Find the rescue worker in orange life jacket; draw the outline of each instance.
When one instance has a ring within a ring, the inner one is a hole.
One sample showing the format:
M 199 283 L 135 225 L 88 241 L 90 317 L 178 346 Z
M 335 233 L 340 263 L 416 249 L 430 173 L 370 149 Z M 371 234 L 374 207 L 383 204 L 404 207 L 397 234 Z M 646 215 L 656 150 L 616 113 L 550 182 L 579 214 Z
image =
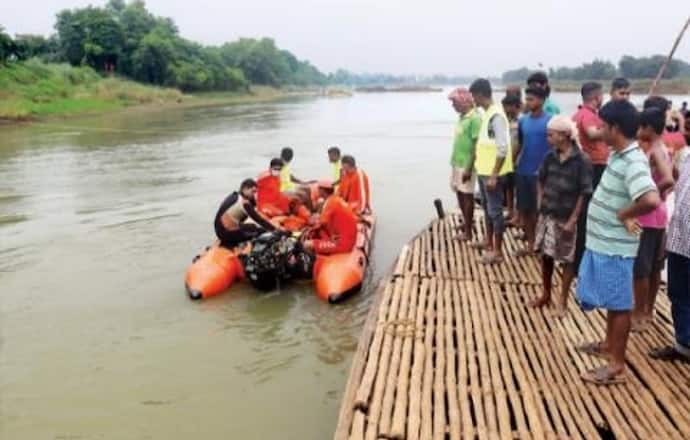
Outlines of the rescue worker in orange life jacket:
M 371 212 L 370 201 L 369 179 L 367 175 L 362 169 L 357 167 L 354 156 L 349 155 L 344 155 L 341 160 L 342 166 L 340 180 L 338 187 L 337 194 L 343 198 L 357 215 Z
M 252 179 L 247 179 L 241 183 L 239 192 L 233 192 L 222 202 L 216 214 L 214 222 L 215 231 L 222 247 L 231 248 L 251 240 L 266 231 L 272 231 L 278 229 L 261 215 L 256 209 L 256 201 L 257 183 Z M 254 223 L 247 223 L 248 219 L 252 219 Z
M 305 241 L 304 246 L 305 250 L 325 255 L 350 252 L 356 244 L 358 219 L 352 209 L 340 196 L 333 194 L 333 186 L 331 182 L 325 181 L 318 184 L 321 198 L 326 198 L 323 208 L 314 229 L 315 233 L 315 239 Z

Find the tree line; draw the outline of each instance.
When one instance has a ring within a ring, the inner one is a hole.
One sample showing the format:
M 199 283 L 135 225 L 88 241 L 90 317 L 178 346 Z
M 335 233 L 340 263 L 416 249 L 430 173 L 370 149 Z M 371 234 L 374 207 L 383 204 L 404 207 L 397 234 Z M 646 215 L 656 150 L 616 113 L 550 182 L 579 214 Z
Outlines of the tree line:
M 173 19 L 154 16 L 141 0 L 110 0 L 105 7 L 87 7 L 60 11 L 56 16 L 55 33 L 48 38 L 38 35 L 17 35 L 13 38 L 0 28 L 0 62 L 38 57 L 47 62 L 66 62 L 75 66 L 89 66 L 101 73 L 113 73 L 154 85 L 174 87 L 186 92 L 218 90 L 222 91 L 246 89 L 251 84 L 275 86 L 294 85 L 324 85 L 329 78 L 308 62 L 300 60 L 289 51 L 279 49 L 271 38 L 253 39 L 245 38 L 218 46 L 205 46 L 181 37 Z
M 662 55 L 657 55 L 646 57 L 635 57 L 626 54 L 619 61 L 617 66 L 609 61 L 597 59 L 591 62 L 575 67 L 563 67 L 549 68 L 548 73 L 550 78 L 556 80 L 572 80 L 576 81 L 593 80 L 609 80 L 619 76 L 631 79 L 646 79 L 655 78 L 666 57 Z M 670 63 L 664 75 L 665 80 L 684 77 L 690 78 L 690 63 L 674 58 Z M 503 83 L 524 82 L 533 70 L 526 67 L 505 71 L 502 76 Z
M 335 73 L 329 74 L 329 82 L 333 84 L 339 84 L 353 86 L 388 85 L 409 85 L 422 84 L 427 85 L 431 84 L 436 85 L 449 85 L 466 84 L 470 83 L 478 77 L 476 76 L 446 75 L 439 74 L 429 75 L 395 75 L 383 73 L 365 73 L 357 74 L 344 69 L 338 69 Z

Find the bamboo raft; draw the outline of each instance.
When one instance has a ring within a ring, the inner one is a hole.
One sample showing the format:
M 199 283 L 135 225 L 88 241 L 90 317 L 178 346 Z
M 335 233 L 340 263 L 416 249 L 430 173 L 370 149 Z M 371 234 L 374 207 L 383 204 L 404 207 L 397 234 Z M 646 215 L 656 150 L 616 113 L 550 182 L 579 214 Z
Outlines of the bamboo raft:
M 453 215 L 434 221 L 404 247 L 391 273 L 382 280 L 353 361 L 334 438 L 338 440 L 498 438 L 502 439 L 585 438 L 690 438 L 690 365 L 655 361 L 646 356 L 649 349 L 670 343 L 673 335 L 668 297 L 661 291 L 657 301 L 655 322 L 648 332 L 631 335 L 627 350 L 628 383 L 603 388 L 583 383 L 579 374 L 606 361 L 578 353 L 576 345 L 599 339 L 606 332 L 603 312 L 583 313 L 570 297 L 567 317 L 561 320 L 552 316 L 552 309 L 533 310 L 525 304 L 541 292 L 540 269 L 537 257 L 510 258 L 519 245 L 510 230 L 506 234 L 506 263 L 488 268 L 479 263 L 479 252 L 453 239 L 460 219 Z M 560 281 L 554 282 L 554 293 L 560 290 Z

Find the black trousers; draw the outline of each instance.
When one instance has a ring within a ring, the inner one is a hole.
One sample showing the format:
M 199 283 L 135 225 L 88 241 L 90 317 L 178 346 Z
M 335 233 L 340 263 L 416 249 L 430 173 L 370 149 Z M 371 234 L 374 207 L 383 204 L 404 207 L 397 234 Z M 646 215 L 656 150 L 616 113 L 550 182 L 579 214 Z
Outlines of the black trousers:
M 238 228 L 230 231 L 223 228 L 216 229 L 216 234 L 220 241 L 222 247 L 231 248 L 238 246 L 238 245 L 253 239 L 265 231 L 254 224 L 243 224 Z
M 586 199 L 578 221 L 576 243 L 576 250 L 573 264 L 576 276 L 577 276 L 580 264 L 585 250 L 586 234 L 586 226 L 587 214 L 591 198 L 591 196 Z M 607 165 L 593 165 L 593 180 L 592 185 L 594 191 L 599 184 Z

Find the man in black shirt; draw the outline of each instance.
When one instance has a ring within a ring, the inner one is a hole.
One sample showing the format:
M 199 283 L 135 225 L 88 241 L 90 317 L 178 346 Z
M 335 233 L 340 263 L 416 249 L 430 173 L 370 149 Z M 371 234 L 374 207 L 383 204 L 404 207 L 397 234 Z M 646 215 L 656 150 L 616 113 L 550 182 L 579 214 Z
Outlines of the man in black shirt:
M 535 249 L 542 253 L 543 296 L 529 303 L 530 307 L 542 307 L 551 303 L 552 275 L 556 261 L 565 264 L 563 274 L 561 295 L 557 306 L 557 316 L 564 316 L 566 309 L 568 292 L 575 275 L 574 261 L 578 220 L 583 211 L 585 200 L 592 192 L 592 165 L 575 143 L 576 129 L 571 119 L 564 116 L 555 116 L 547 124 L 547 134 L 549 143 L 553 148 L 547 155 L 539 171 L 538 184 L 539 217 Z
M 214 220 L 214 228 L 221 245 L 228 248 L 234 247 L 244 242 L 251 240 L 265 231 L 272 231 L 277 228 L 256 211 L 256 201 L 257 183 L 252 179 L 248 179 L 242 182 L 239 192 L 233 192 L 221 203 Z M 254 222 L 247 222 L 248 218 Z

